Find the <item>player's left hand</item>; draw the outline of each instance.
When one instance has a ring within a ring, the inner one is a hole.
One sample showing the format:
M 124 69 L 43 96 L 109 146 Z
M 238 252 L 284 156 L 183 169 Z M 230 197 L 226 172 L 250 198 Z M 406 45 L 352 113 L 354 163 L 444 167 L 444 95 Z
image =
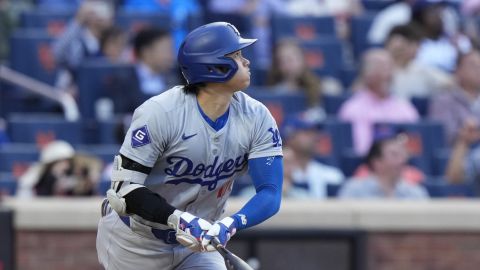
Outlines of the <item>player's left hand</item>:
M 226 244 L 230 239 L 236 232 L 235 220 L 231 217 L 227 217 L 219 221 L 215 222 L 205 235 L 204 235 L 201 243 L 204 249 L 208 251 L 214 251 L 215 249 L 211 243 L 211 239 L 214 237 L 218 238 L 219 241 L 222 246 L 226 246 Z

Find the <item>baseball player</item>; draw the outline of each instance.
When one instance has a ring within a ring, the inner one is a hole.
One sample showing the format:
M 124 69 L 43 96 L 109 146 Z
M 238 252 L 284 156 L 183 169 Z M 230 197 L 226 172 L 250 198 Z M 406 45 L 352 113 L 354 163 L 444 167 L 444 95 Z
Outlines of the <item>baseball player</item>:
M 99 261 L 107 269 L 226 269 L 223 259 L 210 242 L 215 236 L 223 246 L 237 231 L 259 224 L 276 213 L 280 206 L 282 186 L 282 143 L 275 121 L 265 106 L 240 91 L 248 87 L 250 82 L 249 61 L 242 56 L 242 49 L 253 44 L 257 39 L 243 39 L 233 25 L 223 22 L 216 22 L 199 27 L 187 35 L 178 52 L 178 63 L 187 82 L 186 86 L 177 86 L 148 100 L 135 110 L 131 124 L 119 153 L 115 158 L 111 179 L 112 185 L 102 206 L 102 217 L 99 223 L 97 245 Z M 221 218 L 235 179 L 248 171 L 251 176 L 257 193 L 241 210 L 231 216 Z

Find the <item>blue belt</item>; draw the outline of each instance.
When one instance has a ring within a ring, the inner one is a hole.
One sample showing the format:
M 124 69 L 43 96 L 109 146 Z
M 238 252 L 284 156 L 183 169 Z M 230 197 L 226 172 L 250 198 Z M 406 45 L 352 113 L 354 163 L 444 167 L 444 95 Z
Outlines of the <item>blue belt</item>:
M 151 228 L 151 233 L 158 239 L 162 240 L 167 244 L 178 244 L 177 240 L 176 239 L 175 230 L 172 229 L 164 230 L 153 228 Z M 124 216 L 120 216 L 120 218 L 124 224 L 130 228 L 130 217 Z

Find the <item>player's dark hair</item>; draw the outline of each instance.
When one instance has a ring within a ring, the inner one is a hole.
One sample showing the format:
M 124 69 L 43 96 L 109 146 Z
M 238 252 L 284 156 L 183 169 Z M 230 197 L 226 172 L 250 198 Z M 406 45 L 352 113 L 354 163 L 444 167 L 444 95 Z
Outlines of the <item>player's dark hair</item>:
M 199 93 L 200 89 L 206 86 L 206 84 L 204 83 L 197 83 L 195 84 L 186 84 L 183 89 L 186 94 L 190 94 L 197 95 Z
M 160 39 L 171 36 L 169 32 L 159 28 L 146 28 L 144 29 L 139 31 L 133 40 L 134 53 L 137 58 L 141 57 L 141 54 L 144 49 L 150 46 L 155 42 Z
M 422 35 L 420 31 L 412 24 L 407 24 L 403 25 L 395 26 L 390 32 L 387 39 L 387 43 L 392 37 L 396 36 L 400 36 L 410 41 L 415 42 L 420 42 L 422 38 Z

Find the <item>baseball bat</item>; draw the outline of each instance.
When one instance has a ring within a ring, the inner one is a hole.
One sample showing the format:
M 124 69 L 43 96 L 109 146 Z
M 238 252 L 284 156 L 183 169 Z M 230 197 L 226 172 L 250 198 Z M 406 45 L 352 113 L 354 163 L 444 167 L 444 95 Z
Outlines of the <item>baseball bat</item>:
M 224 258 L 226 266 L 228 270 L 255 270 L 247 264 L 247 263 L 237 256 L 220 244 L 219 240 L 217 238 L 213 238 L 212 241 L 213 244 L 216 249 L 221 255 Z

